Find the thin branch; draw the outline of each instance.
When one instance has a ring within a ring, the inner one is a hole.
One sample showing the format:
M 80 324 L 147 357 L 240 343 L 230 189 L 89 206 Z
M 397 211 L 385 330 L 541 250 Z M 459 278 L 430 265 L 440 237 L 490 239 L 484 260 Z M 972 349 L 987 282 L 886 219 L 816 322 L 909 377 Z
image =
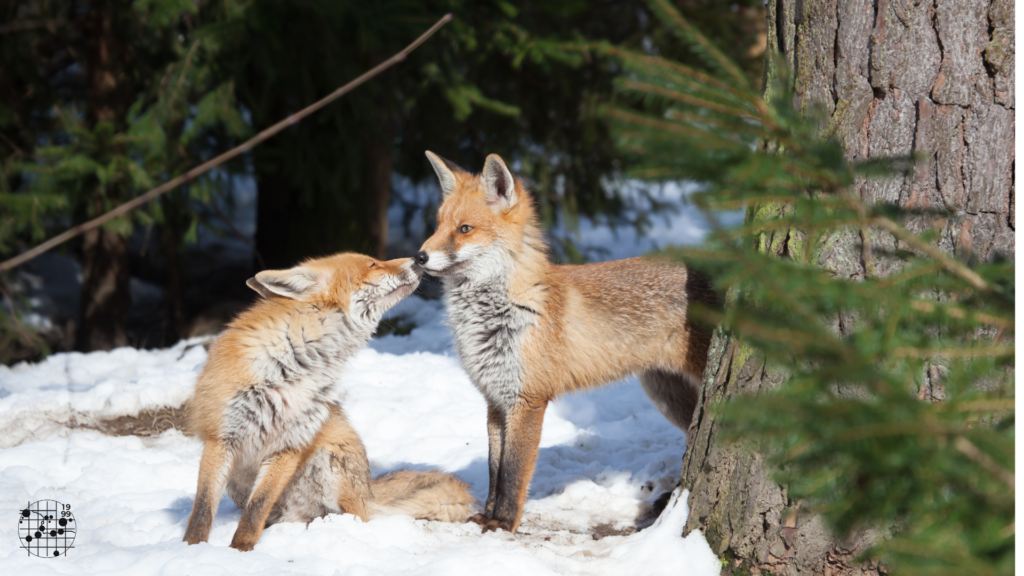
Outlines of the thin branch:
M 1014 346 L 992 346 L 988 347 L 966 348 L 927 348 L 899 347 L 893 350 L 891 355 L 897 357 L 926 358 L 931 358 L 937 356 L 943 356 L 953 358 L 988 357 L 1010 356 L 1014 354 Z
M 872 218 L 872 223 L 886 229 L 898 238 L 927 254 L 940 262 L 946 268 L 980 290 L 990 292 L 991 288 L 977 273 L 953 259 L 940 249 L 922 240 L 899 224 L 885 217 Z
M 736 81 L 739 86 L 746 88 L 750 85 L 747 77 L 740 69 L 697 29 L 688 21 L 682 15 L 672 4 L 664 0 L 651 0 L 652 7 L 657 6 L 677 28 L 685 39 L 685 35 L 690 35 L 695 43 L 699 45 Z
M 632 90 L 654 94 L 686 104 L 715 111 L 732 116 L 760 120 L 759 116 L 748 111 L 727 106 L 712 102 L 706 99 L 674 90 L 670 90 L 650 83 L 633 80 L 626 80 L 622 82 L 622 87 Z M 689 120 L 684 117 L 680 120 Z
M 1015 325 L 1014 321 L 978 312 L 971 312 L 958 307 L 947 305 L 939 306 L 934 303 L 920 300 L 914 300 L 910 302 L 910 307 L 917 311 L 925 313 L 932 313 L 939 310 L 954 318 L 961 319 L 966 319 L 969 313 L 973 318 L 979 322 L 1012 329 Z
M 16 267 L 81 234 L 101 226 L 112 219 L 125 214 L 184 183 L 188 182 L 223 163 L 250 150 L 264 141 L 315 112 L 406 58 L 408 54 L 417 48 L 443 26 L 452 20 L 453 16 L 449 13 L 436 22 L 431 28 L 400 52 L 336 90 L 328 96 L 266 129 L 244 143 L 136 198 L 127 202 L 99 217 L 74 227 L 55 237 L 15 257 L 0 263 L 0 272 Z
M 183 83 L 185 77 L 190 66 L 191 60 L 195 51 L 201 41 L 197 38 L 193 43 L 188 52 L 177 82 L 167 102 L 166 108 L 170 114 L 170 112 L 177 94 Z
M 999 466 L 997 462 L 988 455 L 981 451 L 972 443 L 964 437 L 960 436 L 953 442 L 956 449 L 972 460 L 1001 481 L 1008 486 L 1011 492 L 1015 492 L 1015 483 L 1014 474 Z

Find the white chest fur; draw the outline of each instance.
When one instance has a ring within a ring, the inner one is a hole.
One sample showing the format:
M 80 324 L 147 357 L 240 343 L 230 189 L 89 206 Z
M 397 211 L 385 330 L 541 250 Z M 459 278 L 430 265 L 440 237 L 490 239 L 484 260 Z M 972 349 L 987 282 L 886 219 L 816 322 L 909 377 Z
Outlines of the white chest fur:
M 508 297 L 508 282 L 475 282 L 462 278 L 446 278 L 446 305 L 457 351 L 463 366 L 473 383 L 484 395 L 489 404 L 509 408 L 516 402 L 522 389 L 523 378 L 522 346 L 528 329 L 537 322 L 536 312 L 516 304 Z
M 258 337 L 252 338 L 248 346 L 253 368 L 260 380 L 258 384 L 239 390 L 225 408 L 223 437 L 239 451 L 257 457 L 289 449 L 299 449 L 309 444 L 328 418 L 331 404 L 337 402 L 335 383 L 347 361 L 363 347 L 370 336 L 370 329 L 353 322 L 341 312 L 318 313 L 312 311 L 281 319 Z

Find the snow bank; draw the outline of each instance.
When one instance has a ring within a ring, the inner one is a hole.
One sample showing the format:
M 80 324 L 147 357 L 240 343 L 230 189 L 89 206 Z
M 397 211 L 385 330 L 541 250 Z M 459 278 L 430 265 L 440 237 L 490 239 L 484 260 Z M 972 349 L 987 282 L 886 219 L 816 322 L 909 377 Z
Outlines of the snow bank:
M 394 516 L 363 523 L 351 515 L 333 515 L 308 525 L 282 524 L 268 528 L 254 551 L 242 554 L 227 547 L 241 514 L 229 498 L 223 498 L 209 543 L 190 547 L 180 543 L 194 496 L 202 445 L 172 429 L 157 437 L 112 437 L 74 426 L 76 421 L 114 417 L 165 406 L 179 407 L 187 398 L 207 353 L 195 339 L 164 350 L 119 349 L 108 353 L 58 354 L 39 364 L 0 369 L 0 517 L 12 520 L 0 523 L 0 563 L 5 573 L 114 574 L 467 574 L 487 570 L 503 574 L 718 574 L 721 566 L 699 532 L 680 539 L 687 513 L 686 494 L 676 490 L 668 508 L 653 526 L 637 533 L 593 539 L 595 526 L 626 533 L 659 495 L 675 486 L 686 439 L 655 410 L 634 380 L 554 401 L 546 412 L 540 454 L 519 534 L 498 533 L 480 534 L 477 525 L 435 523 Z M 386 336 L 372 342 L 339 377 L 345 409 L 365 443 L 375 474 L 398 468 L 443 468 L 470 482 L 478 499 L 487 492 L 485 405 L 453 355 L 440 303 L 411 297 L 394 310 L 387 321 L 397 323 L 411 319 L 418 325 L 408 336 Z M 69 558 L 45 559 L 29 556 L 19 548 L 15 514 L 29 502 L 48 498 L 72 505 L 80 529 Z

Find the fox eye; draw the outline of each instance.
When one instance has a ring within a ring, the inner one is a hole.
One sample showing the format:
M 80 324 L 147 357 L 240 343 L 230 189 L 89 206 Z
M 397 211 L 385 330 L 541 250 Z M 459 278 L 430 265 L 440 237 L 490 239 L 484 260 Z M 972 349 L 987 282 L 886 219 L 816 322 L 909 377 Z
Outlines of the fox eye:
M 374 260 L 372 263 L 371 261 L 369 268 L 373 268 L 377 266 L 377 264 Z
M 466 224 L 463 224 L 463 225 L 459 227 L 459 232 L 463 234 L 467 234 L 468 233 L 474 229 L 475 228 L 471 226 Z

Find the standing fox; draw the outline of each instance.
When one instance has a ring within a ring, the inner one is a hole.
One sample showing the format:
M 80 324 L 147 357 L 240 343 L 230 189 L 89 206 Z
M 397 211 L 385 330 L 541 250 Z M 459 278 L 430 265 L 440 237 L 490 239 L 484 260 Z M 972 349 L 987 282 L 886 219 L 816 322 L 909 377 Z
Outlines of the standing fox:
M 710 330 L 696 326 L 686 317 L 689 302 L 715 303 L 716 297 L 706 280 L 681 266 L 634 259 L 578 266 L 551 264 L 548 258 L 531 197 L 498 155 L 488 155 L 481 175 L 472 174 L 428 151 L 427 155 L 439 179 L 443 194 L 436 231 L 424 244 L 415 259 L 427 273 L 444 278 L 446 306 L 459 358 L 474 385 L 484 394 L 488 407 L 489 465 L 490 485 L 484 512 L 471 518 L 487 531 L 500 528 L 514 533 L 518 527 L 537 455 L 546 404 L 563 393 L 599 386 L 638 372 L 642 387 L 661 412 L 676 426 L 686 431 L 692 418 L 710 341 Z
M 266 525 L 284 521 L 306 522 L 329 513 L 349 512 L 365 520 L 377 516 L 399 514 L 440 521 L 465 521 L 474 502 L 467 485 L 449 474 L 400 470 L 372 479 L 364 446 L 347 421 L 335 395 L 334 382 L 344 366 L 370 338 L 384 312 L 416 290 L 421 274 L 410 258 L 382 262 L 359 254 L 342 254 L 308 261 L 290 270 L 261 272 L 246 283 L 265 298 L 240 315 L 214 343 L 190 404 L 190 426 L 204 442 L 196 498 L 183 540 L 191 544 L 207 541 L 224 485 L 243 513 L 230 547 L 252 551 Z

